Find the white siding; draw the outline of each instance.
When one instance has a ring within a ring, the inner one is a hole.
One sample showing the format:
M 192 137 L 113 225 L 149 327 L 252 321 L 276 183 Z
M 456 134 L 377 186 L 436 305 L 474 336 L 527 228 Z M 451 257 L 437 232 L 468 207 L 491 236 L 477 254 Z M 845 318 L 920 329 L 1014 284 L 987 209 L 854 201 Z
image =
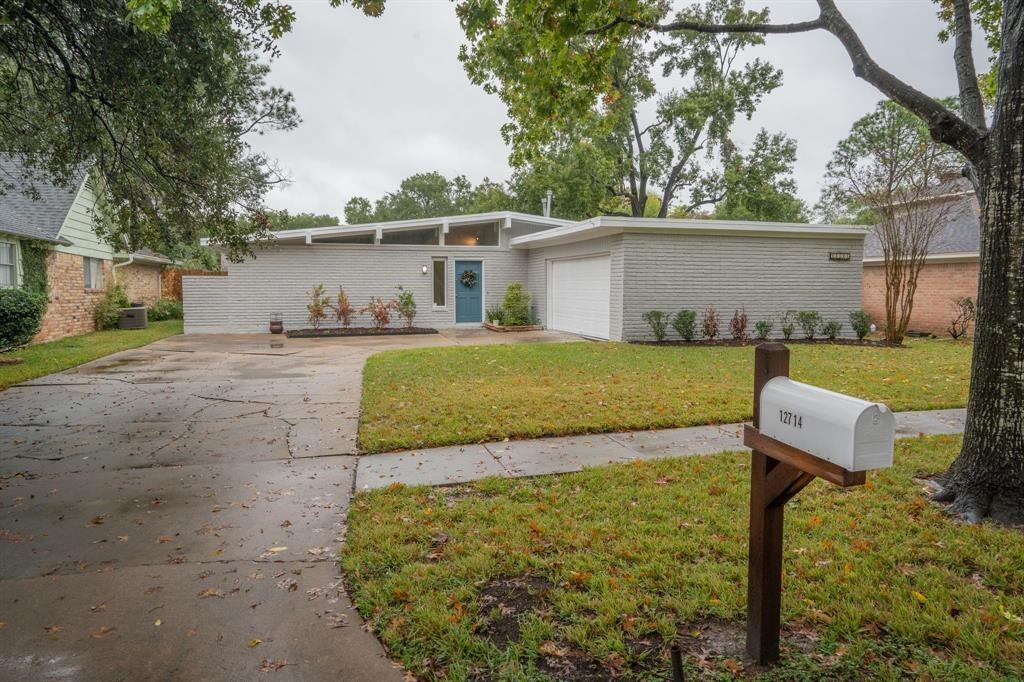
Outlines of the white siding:
M 624 260 L 622 338 L 632 340 L 653 338 L 641 315 L 647 310 L 658 309 L 672 315 L 680 309 L 694 309 L 700 318 L 706 306 L 714 305 L 720 315 L 722 336 L 728 336 L 728 322 L 737 308 L 746 308 L 751 335 L 756 321 L 772 317 L 776 323 L 772 335 L 781 335 L 778 316 L 788 309 L 819 311 L 824 318 L 841 321 L 843 336 L 852 336 L 848 314 L 861 306 L 861 266 L 863 239 L 800 237 L 796 238 L 711 235 L 669 235 L 625 234 L 623 246 Z M 829 251 L 845 251 L 851 254 L 849 262 L 829 262 Z
M 183 277 L 186 333 L 217 332 L 266 332 L 271 314 L 282 313 L 285 329 L 308 328 L 306 307 L 310 290 L 318 283 L 323 283 L 329 296 L 336 295 L 339 285 L 343 286 L 356 308 L 364 307 L 372 296 L 393 298 L 399 285 L 411 290 L 418 307 L 416 325 L 440 328 L 455 324 L 455 287 L 453 273 L 455 260 L 481 260 L 484 264 L 484 308 L 500 305 L 507 285 L 514 280 L 526 283 L 526 253 L 496 248 L 315 244 L 311 245 L 278 246 L 258 251 L 255 257 L 238 264 L 228 263 L 228 277 Z M 447 307 L 435 309 L 432 304 L 432 260 L 439 257 L 447 258 Z M 369 316 L 361 314 L 353 324 L 369 327 Z M 324 326 L 338 326 L 329 320 Z
M 72 242 L 71 246 L 56 245 L 55 250 L 71 254 L 107 260 L 113 260 L 113 250 L 108 243 L 98 238 L 94 230 L 96 196 L 87 182 L 83 182 L 59 231 L 59 236 Z

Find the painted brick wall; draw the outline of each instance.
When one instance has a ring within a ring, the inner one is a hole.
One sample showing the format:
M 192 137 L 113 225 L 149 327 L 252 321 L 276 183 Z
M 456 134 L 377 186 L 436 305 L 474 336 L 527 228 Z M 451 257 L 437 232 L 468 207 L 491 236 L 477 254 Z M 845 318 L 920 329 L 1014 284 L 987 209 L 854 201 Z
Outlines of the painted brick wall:
M 354 307 L 364 307 L 372 296 L 393 298 L 399 285 L 411 290 L 418 307 L 416 324 L 436 328 L 453 326 L 455 322 L 454 260 L 483 260 L 484 308 L 500 305 L 507 285 L 512 281 L 526 281 L 526 252 L 504 250 L 496 247 L 388 246 L 333 244 L 271 246 L 242 263 L 229 263 L 227 277 L 183 276 L 182 281 L 186 333 L 234 333 L 267 332 L 272 313 L 282 313 L 286 330 L 308 327 L 306 307 L 310 290 L 316 284 L 323 283 L 329 296 L 335 296 L 339 285 L 344 286 Z M 447 260 L 447 305 L 439 309 L 432 305 L 432 262 L 435 257 Z M 369 315 L 359 315 L 353 324 L 360 326 L 370 326 Z
M 33 342 L 51 341 L 68 336 L 87 333 L 95 330 L 94 315 L 95 308 L 103 299 L 105 292 L 84 289 L 83 256 L 55 251 L 47 253 L 48 307 L 40 329 Z M 112 262 L 108 260 L 103 260 L 104 282 L 110 282 Z
M 144 302 L 148 307 L 161 297 L 161 268 L 157 266 L 132 263 L 115 269 L 117 280 L 124 288 L 130 302 Z
M 978 262 L 974 262 L 930 263 L 923 267 L 918 279 L 918 286 L 914 299 L 914 304 L 909 325 L 909 330 L 928 332 L 941 336 L 946 335 L 953 315 L 951 299 L 967 296 L 977 298 Z M 862 306 L 872 316 L 879 327 L 884 326 L 885 312 L 885 292 L 884 269 L 882 265 L 865 264 L 863 270 Z
M 778 317 L 787 310 L 817 310 L 826 319 L 834 319 L 842 323 L 842 336 L 853 336 L 847 319 L 850 312 L 860 307 L 863 239 L 708 235 L 660 235 L 628 234 L 624 237 L 624 278 L 622 324 L 622 338 L 628 341 L 653 338 L 642 315 L 646 310 L 659 309 L 671 315 L 681 309 L 697 310 L 698 323 L 706 306 L 714 305 L 721 319 L 721 334 L 728 335 L 728 322 L 737 308 L 745 308 L 751 334 L 756 321 L 770 317 L 776 322 L 771 336 L 781 336 Z M 849 262 L 829 261 L 829 251 L 842 251 L 851 253 Z

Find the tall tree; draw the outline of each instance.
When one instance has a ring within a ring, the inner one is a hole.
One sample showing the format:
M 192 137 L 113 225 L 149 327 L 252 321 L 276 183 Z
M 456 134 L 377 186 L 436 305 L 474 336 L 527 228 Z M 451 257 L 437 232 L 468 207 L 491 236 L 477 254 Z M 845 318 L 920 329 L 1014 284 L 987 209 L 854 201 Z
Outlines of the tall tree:
M 714 161 L 728 145 L 731 127 L 738 116 L 750 117 L 765 94 L 781 85 L 781 72 L 758 58 L 740 64 L 737 58 L 745 48 L 763 43 L 761 36 L 674 33 L 660 40 L 638 32 L 624 37 L 607 50 L 600 48 L 604 38 L 554 31 L 561 40 L 552 40 L 552 30 L 537 15 L 538 2 L 465 2 L 459 10 L 469 43 L 460 54 L 471 80 L 500 95 L 512 120 L 502 130 L 512 146 L 512 165 L 530 164 L 564 148 L 566 138 L 604 153 L 615 169 L 606 189 L 611 196 L 626 199 L 631 215 L 644 216 L 649 196 L 660 199 L 659 217 L 665 217 L 674 201 L 691 210 L 720 201 L 725 193 L 720 165 Z M 682 14 L 694 21 L 765 21 L 768 11 L 747 12 L 741 0 L 712 0 L 705 5 L 689 8 Z M 678 85 L 660 93 L 654 77 L 658 71 Z M 571 80 L 582 75 L 598 85 L 588 89 L 573 87 Z M 652 12 L 661 17 L 667 10 L 667 3 L 651 3 Z M 537 62 L 552 59 L 566 69 L 557 71 Z M 604 60 L 591 59 L 594 50 L 603 52 Z M 653 103 L 654 114 L 646 119 L 643 113 Z M 553 18 L 563 11 L 543 9 Z
M 873 233 L 881 245 L 884 263 L 886 320 L 884 331 L 887 341 L 902 343 L 911 317 L 918 278 L 929 252 L 932 241 L 946 223 L 953 204 L 940 198 L 948 184 L 948 178 L 962 161 L 949 147 L 932 141 L 924 124 L 914 115 L 891 101 L 882 101 L 873 112 L 855 122 L 850 135 L 839 143 L 827 168 L 822 203 L 842 206 L 848 214 L 863 214 L 867 212 L 876 217 Z
M 959 87 L 959 112 L 954 111 L 882 67 L 873 59 L 857 33 L 832 0 L 816 0 L 818 15 L 805 21 L 778 24 L 732 16 L 718 23 L 681 17 L 667 23 L 660 20 L 660 4 L 642 0 L 566 5 L 556 0 L 533 0 L 523 3 L 523 10 L 536 18 L 522 36 L 526 51 L 520 63 L 529 65 L 533 79 L 553 83 L 548 97 L 569 116 L 575 108 L 585 112 L 592 93 L 615 93 L 604 75 L 613 64 L 617 47 L 646 34 L 764 35 L 823 31 L 832 35 L 847 52 L 855 74 L 922 120 L 933 139 L 959 152 L 967 161 L 963 171 L 975 186 L 981 205 L 981 255 L 976 329 L 966 424 L 962 449 L 943 477 L 939 499 L 952 502 L 952 511 L 973 522 L 990 515 L 1000 518 L 1019 518 L 1024 509 L 1024 255 L 1024 137 L 1019 133 L 1024 125 L 1024 0 L 1003 0 L 991 126 L 987 118 L 972 51 L 972 9 L 970 0 L 943 0 L 949 11 L 954 52 L 953 68 Z M 493 0 L 465 0 L 459 11 L 471 39 L 498 19 Z M 581 35 L 600 39 L 593 43 L 580 40 Z
M 796 196 L 796 183 L 792 176 L 797 150 L 796 141 L 781 133 L 770 134 L 762 128 L 755 138 L 750 149 L 745 155 L 728 147 L 726 151 L 723 176 L 724 196 L 715 206 L 712 217 L 716 219 L 786 222 L 808 222 L 805 203 Z
M 317 214 L 309 212 L 303 212 L 292 214 L 285 210 L 278 210 L 268 209 L 263 212 L 272 230 L 278 230 L 303 229 L 326 226 L 334 226 L 339 224 L 339 217 L 328 214 Z

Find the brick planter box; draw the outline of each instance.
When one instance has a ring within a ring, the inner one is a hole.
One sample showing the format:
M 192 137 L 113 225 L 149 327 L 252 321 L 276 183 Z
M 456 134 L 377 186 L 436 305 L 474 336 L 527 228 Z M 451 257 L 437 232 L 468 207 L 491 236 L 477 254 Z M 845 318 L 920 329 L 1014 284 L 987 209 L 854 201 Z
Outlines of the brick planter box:
M 486 321 L 483 326 L 491 331 L 500 332 L 512 332 L 535 331 L 539 331 L 544 328 L 540 325 L 530 325 L 512 326 L 496 325 Z

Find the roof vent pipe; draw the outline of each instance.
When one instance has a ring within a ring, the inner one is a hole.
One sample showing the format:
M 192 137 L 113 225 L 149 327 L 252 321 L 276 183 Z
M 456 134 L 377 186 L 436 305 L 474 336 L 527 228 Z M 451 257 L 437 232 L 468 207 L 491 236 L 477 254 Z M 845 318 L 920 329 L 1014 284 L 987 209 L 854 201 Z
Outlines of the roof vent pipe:
M 542 200 L 543 212 L 543 217 L 550 217 L 553 195 L 551 188 L 546 191 L 546 197 Z

